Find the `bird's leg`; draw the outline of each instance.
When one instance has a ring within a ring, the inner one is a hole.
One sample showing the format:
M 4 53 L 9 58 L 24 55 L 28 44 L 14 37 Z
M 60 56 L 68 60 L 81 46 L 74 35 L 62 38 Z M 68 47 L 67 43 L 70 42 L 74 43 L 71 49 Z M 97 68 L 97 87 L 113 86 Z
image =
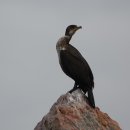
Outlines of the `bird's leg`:
M 77 87 L 77 83 L 75 82 L 73 89 L 76 89 Z
M 68 92 L 71 93 L 79 88 L 77 87 L 78 85 L 75 81 L 74 87 Z

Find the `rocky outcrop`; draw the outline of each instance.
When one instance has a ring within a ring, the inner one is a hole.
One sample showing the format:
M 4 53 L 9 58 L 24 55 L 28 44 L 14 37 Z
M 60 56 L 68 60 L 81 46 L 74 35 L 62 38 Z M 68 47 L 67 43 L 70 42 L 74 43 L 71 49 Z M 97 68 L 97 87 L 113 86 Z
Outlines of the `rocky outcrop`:
M 99 108 L 97 106 L 94 110 L 93 108 L 89 106 L 87 98 L 82 92 L 81 90 L 77 90 L 72 93 L 73 94 L 68 93 L 64 95 L 62 95 L 52 107 L 47 115 L 43 117 L 43 118 L 37 125 L 34 130 L 121 130 L 117 122 L 112 119 L 105 113 L 101 112 Z

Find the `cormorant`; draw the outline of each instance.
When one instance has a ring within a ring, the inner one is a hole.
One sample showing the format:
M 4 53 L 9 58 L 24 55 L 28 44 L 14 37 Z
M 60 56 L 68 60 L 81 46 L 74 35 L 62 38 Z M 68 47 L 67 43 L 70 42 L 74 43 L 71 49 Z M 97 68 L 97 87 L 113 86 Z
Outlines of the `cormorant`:
M 81 26 L 74 25 L 70 25 L 66 28 L 65 35 L 66 36 L 61 37 L 58 41 L 56 47 L 58 53 L 59 61 L 61 67 L 64 73 L 75 81 L 75 83 L 73 89 L 69 91 L 71 93 L 78 88 L 79 88 L 86 94 L 87 91 L 88 93 L 88 100 L 91 107 L 95 108 L 95 103 L 93 94 L 94 82 L 94 78 L 91 70 L 87 62 L 81 54 L 75 47 L 70 44 L 69 43 L 73 35 L 74 35 L 76 31 L 82 28 Z

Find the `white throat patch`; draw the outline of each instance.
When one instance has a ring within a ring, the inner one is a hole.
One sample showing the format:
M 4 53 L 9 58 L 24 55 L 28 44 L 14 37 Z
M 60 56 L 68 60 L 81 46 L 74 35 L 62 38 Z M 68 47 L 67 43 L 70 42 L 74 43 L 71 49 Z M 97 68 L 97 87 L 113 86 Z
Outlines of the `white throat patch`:
M 66 46 L 65 45 L 68 38 L 67 36 L 63 36 L 65 37 L 61 37 L 58 41 L 56 47 L 57 51 L 66 50 Z
M 60 46 L 59 48 L 60 52 L 61 50 L 65 50 L 67 49 L 63 46 Z

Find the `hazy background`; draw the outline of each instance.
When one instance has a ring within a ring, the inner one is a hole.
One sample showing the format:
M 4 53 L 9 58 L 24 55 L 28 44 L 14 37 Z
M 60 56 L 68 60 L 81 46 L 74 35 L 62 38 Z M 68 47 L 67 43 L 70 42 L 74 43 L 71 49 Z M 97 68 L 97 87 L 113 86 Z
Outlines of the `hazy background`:
M 67 0 L 63 1 L 59 0 L 52 1 L 48 0 L 25 0 L 19 0 L 15 1 L 11 0 L 0 0 L 0 130 L 32 130 L 36 125 L 49 110 L 52 105 L 60 95 L 65 93 L 72 88 L 74 82 L 63 73 L 59 65 L 57 53 L 55 48 L 57 40 L 64 35 L 65 29 L 68 25 L 73 24 L 82 25 L 83 29 L 77 32 L 74 36 L 71 42 L 83 55 L 90 65 L 94 74 L 95 80 L 95 87 L 94 92 L 96 105 L 101 108 L 101 110 L 109 114 L 114 119 L 118 121 L 123 130 L 130 130 L 130 60 L 130 0 L 82 0 L 78 1 L 74 0 Z

